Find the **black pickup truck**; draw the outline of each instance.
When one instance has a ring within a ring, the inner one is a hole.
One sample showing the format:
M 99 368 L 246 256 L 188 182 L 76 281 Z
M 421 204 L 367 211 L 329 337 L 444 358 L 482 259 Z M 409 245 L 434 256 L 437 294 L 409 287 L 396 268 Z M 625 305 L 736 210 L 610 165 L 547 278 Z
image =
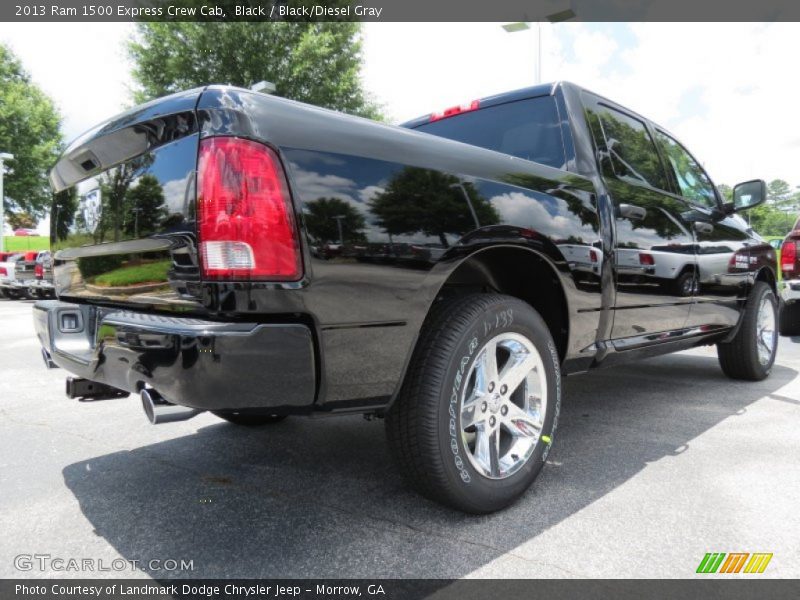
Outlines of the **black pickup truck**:
M 776 254 L 736 213 L 764 201 L 765 183 L 753 180 L 736 186 L 733 203 L 725 203 L 700 164 L 671 133 L 636 113 L 570 83 L 557 83 L 501 94 L 445 110 L 395 127 L 241 89 L 211 85 L 140 105 L 74 141 L 50 173 L 56 192 L 77 185 L 81 200 L 79 241 L 91 235 L 95 243 L 58 251 L 54 277 L 59 300 L 38 302 L 33 313 L 45 360 L 75 374 L 67 383 L 69 396 L 102 397 L 138 393 L 152 422 L 182 419 L 206 410 L 239 425 L 275 423 L 288 415 L 355 413 L 384 417 L 391 450 L 407 479 L 428 498 L 477 514 L 503 508 L 523 493 L 539 473 L 555 440 L 561 397 L 561 375 L 702 345 L 717 344 L 722 371 L 735 379 L 758 380 L 769 375 L 776 351 Z

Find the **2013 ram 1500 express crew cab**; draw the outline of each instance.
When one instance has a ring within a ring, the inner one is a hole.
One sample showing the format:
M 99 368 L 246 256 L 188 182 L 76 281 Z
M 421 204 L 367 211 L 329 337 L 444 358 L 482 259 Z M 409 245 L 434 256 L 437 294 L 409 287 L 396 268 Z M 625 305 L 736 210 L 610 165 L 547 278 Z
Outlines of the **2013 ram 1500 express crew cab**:
M 206 410 L 237 424 L 261 424 L 295 414 L 359 412 L 384 416 L 390 445 L 404 474 L 423 494 L 461 510 L 480 513 L 502 508 L 523 493 L 540 471 L 556 438 L 562 375 L 704 344 L 717 344 L 722 369 L 733 378 L 756 380 L 768 376 L 777 346 L 774 250 L 749 230 L 736 212 L 762 202 L 765 192 L 761 180 L 737 185 L 732 203 L 725 204 L 699 162 L 666 130 L 624 107 L 569 83 L 558 83 L 501 94 L 394 127 L 242 89 L 214 86 L 184 92 L 140 106 L 98 127 L 71 145 L 50 173 L 55 191 L 78 185 L 83 222 L 96 243 L 60 250 L 54 272 L 58 300 L 37 303 L 33 314 L 45 356 L 76 376 L 67 381 L 70 396 L 139 394 L 151 421 L 175 420 Z

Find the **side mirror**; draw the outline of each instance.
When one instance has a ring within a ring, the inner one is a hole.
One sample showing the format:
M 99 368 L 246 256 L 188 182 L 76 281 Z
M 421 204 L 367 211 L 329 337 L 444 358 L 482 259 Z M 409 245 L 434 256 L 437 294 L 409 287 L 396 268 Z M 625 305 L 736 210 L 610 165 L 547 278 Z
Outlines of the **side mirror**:
M 765 181 L 761 180 L 752 180 L 746 182 L 740 183 L 735 186 L 733 192 L 733 202 L 729 203 L 726 208 L 729 208 L 730 212 L 737 212 L 749 209 L 759 205 L 765 202 L 767 197 L 767 187 Z

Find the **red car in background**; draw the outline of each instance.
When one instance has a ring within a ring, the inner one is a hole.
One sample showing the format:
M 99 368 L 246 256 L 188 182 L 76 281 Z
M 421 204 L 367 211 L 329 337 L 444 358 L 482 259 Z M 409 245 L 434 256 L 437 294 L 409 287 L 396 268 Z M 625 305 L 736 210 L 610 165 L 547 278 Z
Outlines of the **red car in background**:
M 21 228 L 14 231 L 14 235 L 17 236 L 38 236 L 37 232 L 33 229 L 23 228 Z
M 783 279 L 777 284 L 782 301 L 782 305 L 780 313 L 780 334 L 785 335 L 800 335 L 800 218 L 798 218 L 790 232 L 785 238 L 781 247 L 781 254 L 780 267 Z

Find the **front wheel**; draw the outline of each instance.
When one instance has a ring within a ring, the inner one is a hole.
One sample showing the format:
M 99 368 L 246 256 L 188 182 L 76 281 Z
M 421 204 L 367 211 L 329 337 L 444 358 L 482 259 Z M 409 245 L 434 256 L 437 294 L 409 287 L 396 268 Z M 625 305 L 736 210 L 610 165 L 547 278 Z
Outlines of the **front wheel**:
M 386 428 L 390 447 L 405 478 L 423 495 L 454 508 L 471 513 L 488 513 L 508 506 L 528 488 L 539 474 L 550 450 L 559 415 L 561 391 L 559 361 L 554 342 L 546 324 L 534 309 L 520 299 L 494 294 L 476 294 L 440 302 L 426 322 L 400 395 L 386 416 Z
M 771 287 L 763 282 L 757 282 L 749 296 L 738 332 L 732 341 L 717 345 L 719 362 L 724 373 L 734 379 L 760 381 L 768 376 L 774 363 L 777 351 L 778 337 L 776 330 L 777 314 L 777 299 Z

